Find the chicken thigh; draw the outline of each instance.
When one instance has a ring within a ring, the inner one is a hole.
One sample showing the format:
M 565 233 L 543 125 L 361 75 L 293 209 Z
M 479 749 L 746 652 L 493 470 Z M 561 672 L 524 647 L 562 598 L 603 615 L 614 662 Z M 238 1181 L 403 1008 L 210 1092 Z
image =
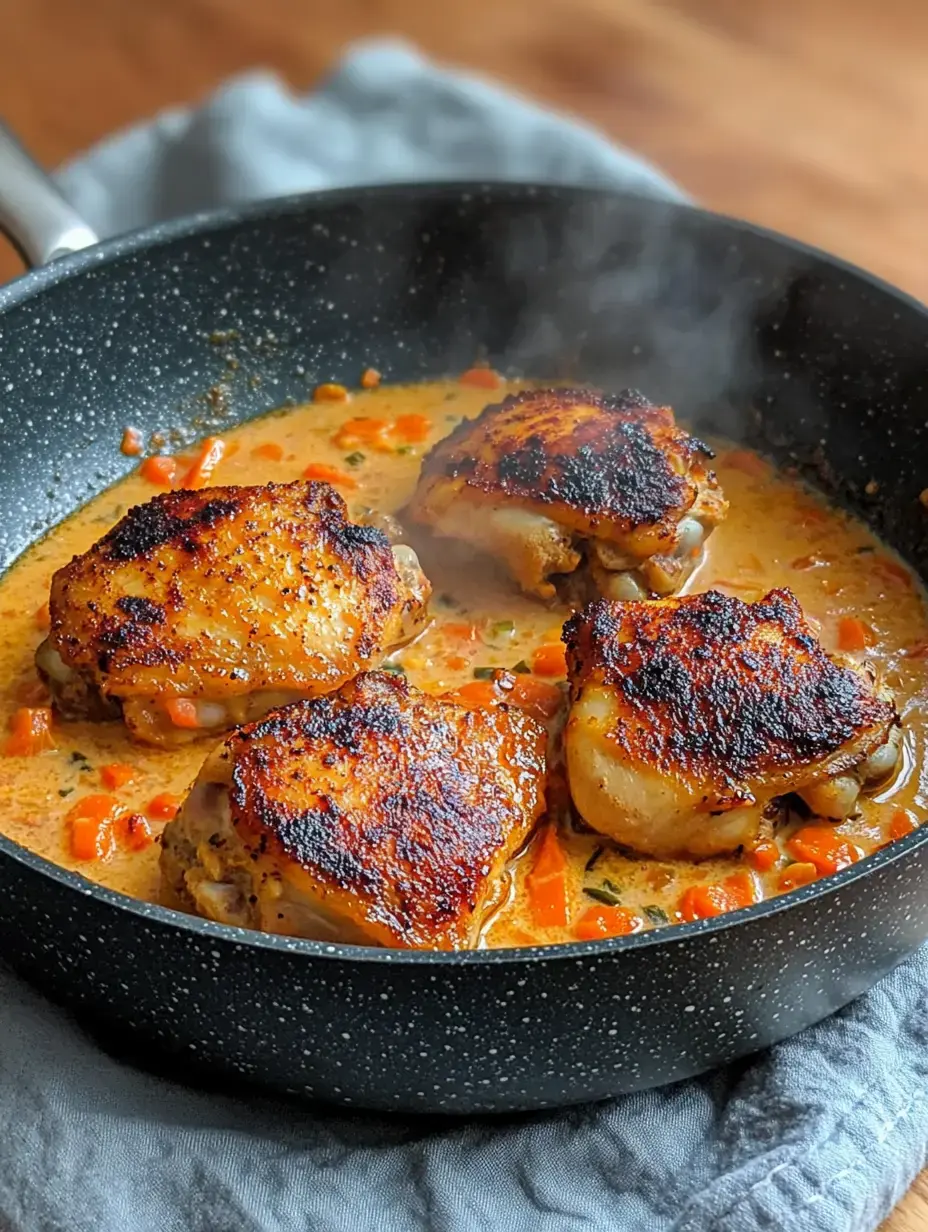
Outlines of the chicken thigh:
M 53 575 L 50 600 L 51 630 L 35 659 L 63 717 L 122 718 L 134 738 L 152 744 L 174 744 L 250 720 L 287 701 L 331 691 L 361 670 L 377 666 L 386 654 L 410 640 L 424 624 L 430 588 L 411 549 L 391 546 L 381 530 L 348 522 L 344 500 L 327 483 L 300 483 L 169 492 L 133 509 L 96 545 Z
M 791 591 L 775 590 L 754 604 L 714 592 L 647 603 L 594 602 L 568 622 L 564 630 L 572 698 L 564 743 L 573 805 L 587 824 L 640 853 L 661 857 L 702 857 L 731 851 L 756 837 L 764 810 L 776 797 L 796 792 L 814 813 L 838 821 L 854 812 L 861 789 L 891 773 L 899 754 L 899 721 L 891 694 L 877 684 L 871 667 L 830 657 L 818 643 Z
M 367 672 L 329 696 L 292 704 L 233 734 L 208 759 L 178 816 L 163 832 L 161 866 L 166 897 L 182 906 L 226 923 L 301 937 L 399 948 L 458 949 L 476 946 L 483 923 L 507 892 L 506 861 L 523 846 L 544 807 L 545 728 L 515 706 L 473 709 L 421 693 L 393 674 Z
M 585 560 L 594 591 L 615 599 L 633 599 L 678 592 L 698 562 L 706 535 L 724 518 L 728 506 L 708 465 L 712 452 L 677 426 L 670 408 L 653 406 L 641 395 L 629 390 L 612 397 L 583 389 L 556 388 L 527 391 L 486 407 L 476 419 L 464 421 L 426 456 L 409 513 L 440 536 L 460 539 L 501 558 L 524 591 L 548 599 L 554 597 L 556 577 L 575 572 Z

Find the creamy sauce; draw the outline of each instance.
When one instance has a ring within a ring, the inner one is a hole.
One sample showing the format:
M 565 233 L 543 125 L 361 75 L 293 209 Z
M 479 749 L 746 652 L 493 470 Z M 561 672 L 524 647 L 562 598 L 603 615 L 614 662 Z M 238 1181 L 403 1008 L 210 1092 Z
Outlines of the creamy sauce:
M 862 525 L 787 476 L 774 472 L 753 456 L 719 443 L 717 471 L 732 508 L 727 520 L 709 537 L 707 556 L 686 590 L 715 588 L 753 601 L 774 586 L 790 586 L 809 615 L 818 620 L 826 649 L 836 649 L 840 619 L 853 616 L 868 626 L 868 653 L 895 692 L 904 727 L 904 753 L 896 776 L 838 830 L 866 853 L 887 842 L 903 808 L 918 825 L 928 809 L 928 771 L 924 770 L 928 703 L 928 655 L 917 650 L 928 638 L 925 598 L 916 578 Z M 397 513 L 413 493 L 422 455 L 463 417 L 473 417 L 497 395 L 451 382 L 410 387 L 385 387 L 354 394 L 350 402 L 320 402 L 275 413 L 225 433 L 229 453 L 211 478 L 217 484 L 284 482 L 300 477 L 309 463 L 336 467 L 351 478 L 341 489 L 354 515 L 367 508 Z M 121 725 L 78 722 L 55 726 L 56 748 L 33 757 L 0 757 L 0 827 L 9 838 L 106 886 L 149 900 L 159 900 L 158 842 L 135 852 L 120 846 L 107 860 L 74 858 L 66 816 L 76 801 L 93 792 L 113 792 L 128 811 L 144 814 L 151 799 L 165 791 L 183 796 L 208 752 L 209 741 L 166 751 L 132 744 Z M 567 609 L 549 608 L 520 595 L 490 560 L 408 528 L 405 540 L 415 547 L 434 588 L 433 622 L 420 639 L 395 658 L 413 684 L 435 693 L 472 681 L 481 668 L 511 668 L 544 644 L 558 641 Z M 681 895 L 691 884 L 717 881 L 747 867 L 740 856 L 693 863 L 630 859 L 599 838 L 564 825 L 561 838 L 568 856 L 569 922 L 567 928 L 542 928 L 533 919 L 524 884 L 535 854 L 531 847 L 516 863 L 511 894 L 485 931 L 485 944 L 496 946 L 574 940 L 573 922 L 596 901 L 585 891 L 606 889 L 651 925 L 678 918 Z M 24 555 L 0 582 L 0 730 L 5 730 L 18 706 L 42 704 L 32 656 L 43 635 L 40 610 L 54 570 L 88 548 L 134 504 L 149 500 L 159 489 L 135 473 L 98 497 Z M 405 414 L 427 414 L 432 426 L 427 440 L 392 452 L 338 447 L 332 438 L 347 420 L 366 416 L 390 420 Z M 113 790 L 100 781 L 104 766 L 127 763 L 134 771 L 133 781 Z M 777 893 L 786 855 L 776 868 L 755 875 L 764 895 Z M 152 819 L 155 836 L 165 823 Z

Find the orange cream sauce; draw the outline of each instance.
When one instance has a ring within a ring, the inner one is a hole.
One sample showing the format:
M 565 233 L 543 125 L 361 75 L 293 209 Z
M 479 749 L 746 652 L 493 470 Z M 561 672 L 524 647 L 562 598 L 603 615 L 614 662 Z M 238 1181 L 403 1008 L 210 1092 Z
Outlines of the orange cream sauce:
M 863 622 L 869 654 L 895 691 L 905 730 L 904 754 L 894 778 L 865 803 L 860 816 L 837 827 L 853 855 L 865 854 L 922 822 L 927 808 L 926 727 L 928 720 L 928 621 L 923 591 L 914 576 L 860 523 L 755 456 L 719 443 L 718 474 L 732 507 L 728 519 L 709 539 L 706 559 L 688 585 L 690 591 L 717 588 L 751 601 L 775 586 L 789 586 L 818 623 L 825 648 L 837 649 L 844 619 Z M 165 791 L 182 798 L 209 749 L 209 741 L 166 751 L 130 743 L 121 724 L 55 723 L 54 748 L 31 757 L 0 756 L 0 829 L 13 840 L 99 883 L 144 899 L 159 900 L 158 836 L 165 823 L 148 806 Z M 284 482 L 301 477 L 308 467 L 327 468 L 356 516 L 366 509 L 399 514 L 414 488 L 422 455 L 463 417 L 472 417 L 501 393 L 451 382 L 408 387 L 381 387 L 352 394 L 349 401 L 320 401 L 278 412 L 224 433 L 227 452 L 210 479 L 217 484 Z M 782 828 L 775 851 L 692 863 L 633 859 L 560 818 L 559 843 L 566 860 L 566 902 L 551 924 L 526 890 L 540 849 L 536 840 L 514 864 L 510 893 L 485 930 L 484 945 L 499 946 L 557 942 L 588 935 L 590 910 L 615 920 L 610 903 L 627 908 L 622 928 L 635 930 L 689 917 L 694 899 L 687 890 L 739 877 L 734 897 L 772 895 L 803 874 L 787 847 L 798 820 Z M 432 625 L 393 661 L 413 683 L 434 693 L 454 689 L 497 668 L 530 667 L 538 647 L 558 642 L 567 609 L 549 608 L 518 594 L 492 561 L 410 529 L 405 539 L 415 547 L 434 588 Z M 162 490 L 136 472 L 88 504 L 24 555 L 0 582 L 0 733 L 8 730 L 16 708 L 43 703 L 31 659 L 43 634 L 43 606 L 53 571 L 90 546 L 131 507 Z M 125 812 L 147 815 L 154 843 L 121 841 L 104 859 L 76 855 L 69 811 L 94 792 L 112 795 Z M 352 441 L 350 421 L 359 418 L 395 422 L 402 416 L 427 416 L 405 443 L 388 432 Z M 131 767 L 132 780 L 113 786 L 112 764 Z M 177 468 L 182 476 L 195 457 L 192 449 Z

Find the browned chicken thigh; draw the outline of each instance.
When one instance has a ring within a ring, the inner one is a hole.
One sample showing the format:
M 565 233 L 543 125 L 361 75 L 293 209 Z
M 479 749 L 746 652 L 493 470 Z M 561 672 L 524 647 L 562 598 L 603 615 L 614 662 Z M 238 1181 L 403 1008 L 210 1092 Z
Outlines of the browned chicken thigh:
M 36 654 L 37 665 L 64 717 L 122 717 L 134 738 L 154 744 L 173 744 L 248 721 L 287 701 L 331 691 L 361 670 L 378 665 L 386 654 L 410 640 L 424 624 L 430 588 L 410 548 L 392 547 L 381 531 L 349 522 L 343 499 L 327 483 L 296 483 L 169 492 L 133 509 L 97 544 L 54 574 L 50 599 L 51 632 Z
M 329 696 L 292 704 L 233 734 L 209 757 L 179 815 L 164 830 L 161 860 L 163 883 L 170 900 L 221 922 L 308 938 L 404 948 L 462 949 L 476 946 L 483 923 L 508 890 L 505 864 L 526 841 L 544 806 L 546 729 L 518 708 L 471 709 L 419 692 L 395 675 L 367 672 Z
M 796 792 L 812 812 L 839 821 L 854 812 L 862 788 L 889 775 L 898 758 L 901 729 L 891 694 L 877 683 L 870 666 L 828 656 L 818 642 L 790 591 L 777 589 L 753 604 L 715 592 L 647 603 L 594 602 L 566 623 L 564 635 L 573 700 L 564 739 L 570 790 L 576 810 L 589 825 L 641 853 L 662 857 L 702 857 L 731 851 L 757 836 L 764 809 L 776 797 Z
M 412 517 L 441 536 L 460 539 L 501 558 L 524 591 L 549 599 L 554 596 L 556 578 L 575 572 L 585 561 L 595 592 L 617 599 L 635 599 L 677 592 L 699 561 L 705 536 L 725 517 L 728 507 L 710 467 L 711 450 L 676 426 L 671 409 L 654 406 L 633 390 L 610 396 L 583 389 L 556 388 L 527 391 L 486 407 L 476 419 L 466 420 L 434 447 L 423 462 L 418 489 L 409 508 Z

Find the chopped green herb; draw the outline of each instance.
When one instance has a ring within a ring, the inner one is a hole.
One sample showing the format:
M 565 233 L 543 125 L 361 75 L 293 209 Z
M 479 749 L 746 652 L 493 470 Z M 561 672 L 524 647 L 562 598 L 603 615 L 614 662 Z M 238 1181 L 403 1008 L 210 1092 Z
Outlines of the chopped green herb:
M 381 666 L 383 670 L 389 673 L 404 676 L 406 675 L 406 670 L 401 664 L 390 662 L 384 662 Z
M 443 593 L 437 597 L 436 601 L 438 605 L 454 609 L 458 607 L 457 601 L 455 599 L 450 593 Z
M 595 901 L 610 906 L 616 906 L 620 904 L 621 900 L 619 895 L 612 890 L 604 887 L 584 887 L 584 894 Z
M 669 916 L 662 908 L 654 904 L 643 906 L 643 911 L 650 921 L 655 924 L 665 924 L 669 923 Z
M 473 675 L 476 680 L 488 680 L 493 679 L 497 670 L 496 668 L 487 666 L 482 666 L 473 668 Z
M 83 762 L 87 763 L 89 760 L 85 754 L 79 751 L 73 751 L 70 760 L 75 763 Z
M 413 445 L 403 445 L 398 447 L 395 452 L 400 455 L 407 455 L 413 452 Z
M 458 396 L 458 392 L 449 392 L 445 394 L 444 399 L 445 402 L 456 400 Z
M 525 660 L 521 660 L 512 667 L 512 671 L 518 674 L 531 674 L 531 668 Z
M 585 865 L 585 871 L 591 871 L 598 862 L 604 853 L 605 849 L 603 846 L 597 846 L 592 853 Z
M 515 630 L 515 625 L 513 621 L 509 620 L 496 622 L 491 629 L 492 636 L 502 636 L 512 634 Z
M 58 793 L 60 797 L 64 798 L 70 794 L 74 791 L 73 787 L 58 789 Z
M 610 879 L 606 878 L 602 883 L 605 888 L 613 893 L 618 895 L 622 893 L 622 888 L 614 883 Z
M 365 460 L 365 456 L 362 452 L 356 451 L 345 457 L 345 462 L 349 465 L 354 467 L 362 464 Z

